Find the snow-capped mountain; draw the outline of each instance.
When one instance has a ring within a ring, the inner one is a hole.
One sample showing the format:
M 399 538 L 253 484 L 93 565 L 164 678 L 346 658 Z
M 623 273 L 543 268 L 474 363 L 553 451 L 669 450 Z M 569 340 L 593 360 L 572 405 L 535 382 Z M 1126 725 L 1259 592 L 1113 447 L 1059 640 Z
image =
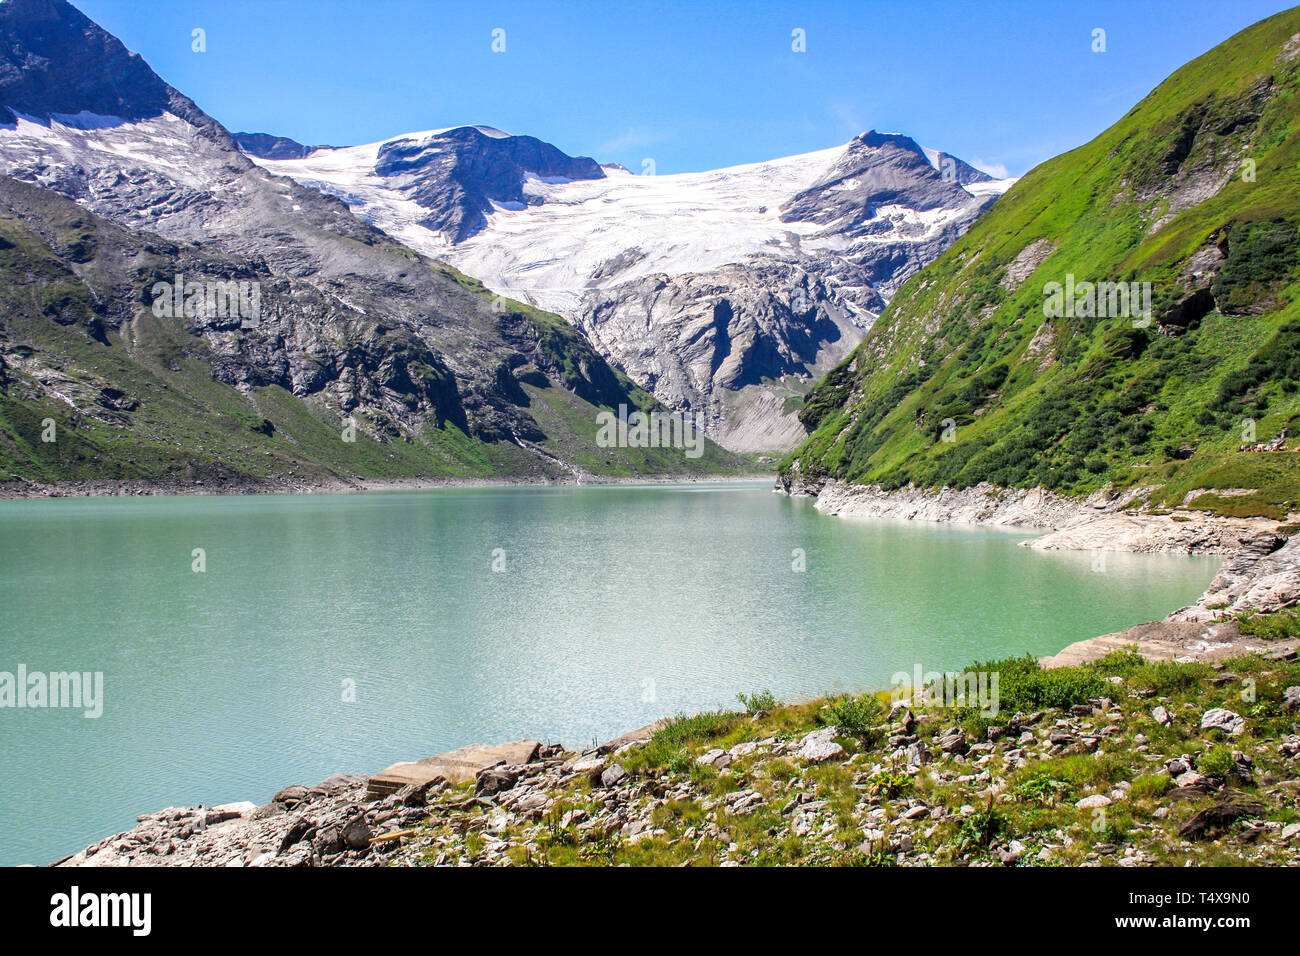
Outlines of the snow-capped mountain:
M 63 286 L 26 295 L 27 301 L 52 303 L 24 329 L 0 314 L 0 400 L 9 367 L 25 368 L 24 395 L 84 410 L 59 383 L 76 379 L 87 395 L 114 393 L 135 411 L 114 413 L 114 424 L 180 448 L 175 432 L 161 433 L 155 403 L 184 385 L 200 404 L 216 396 L 254 423 L 267 419 L 282 444 L 264 452 L 330 461 L 369 472 L 577 474 L 583 469 L 672 470 L 678 462 L 622 461 L 633 452 L 595 447 L 597 407 L 650 403 L 573 329 L 551 316 L 494 308 L 491 294 L 359 219 L 343 202 L 256 167 L 224 127 L 157 76 L 141 58 L 63 0 L 3 0 L 0 4 L 0 174 L 39 189 L 7 189 L 13 218 L 27 223 L 21 261 L 6 263 L 22 287 L 43 277 L 40 255 L 73 264 Z M 257 283 L 261 301 L 255 322 L 203 307 L 161 314 L 151 309 L 151 289 L 179 284 L 185 279 Z M 483 167 L 444 194 L 416 185 L 412 193 L 438 205 L 439 224 L 455 235 L 478 227 L 484 191 L 510 190 L 513 166 Z M 114 379 L 107 360 L 83 367 L 68 357 L 81 341 L 51 349 L 39 333 L 50 324 L 95 338 L 125 371 Z M 543 145 L 511 144 L 529 169 L 570 168 L 574 162 Z M 341 445 L 337 438 L 345 421 L 390 452 Z M 297 143 L 271 138 L 244 142 L 291 156 Z M 383 171 L 397 178 L 407 157 L 395 147 Z M 88 213 L 82 220 L 68 212 L 68 199 Z M 234 391 L 209 391 L 205 375 Z M 159 385 L 158 374 L 183 378 Z
M 413 248 L 450 262 L 501 295 L 558 312 L 584 331 L 593 344 L 663 402 L 679 410 L 704 414 L 712 437 L 736 451 L 784 451 L 804 436 L 795 414 L 803 391 L 855 347 L 899 285 L 953 242 L 1009 184 L 901 135 L 867 132 L 844 146 L 763 162 L 698 173 L 646 175 L 567 154 L 532 137 L 472 126 L 415 133 L 361 146 L 313 149 L 303 156 L 281 159 L 250 142 L 243 146 L 263 168 L 342 199 L 361 217 Z

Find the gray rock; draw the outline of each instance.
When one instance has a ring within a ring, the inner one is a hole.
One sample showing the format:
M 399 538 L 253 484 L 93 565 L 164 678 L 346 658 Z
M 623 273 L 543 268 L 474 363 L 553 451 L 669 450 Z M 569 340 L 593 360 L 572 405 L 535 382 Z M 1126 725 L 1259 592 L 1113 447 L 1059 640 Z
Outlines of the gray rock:
M 1094 794 L 1076 801 L 1075 806 L 1080 809 L 1095 809 L 1107 807 L 1113 802 L 1108 796 L 1100 794 Z
M 1234 736 L 1242 733 L 1245 727 L 1245 721 L 1243 717 L 1233 712 L 1223 708 L 1212 708 L 1203 714 L 1200 725 L 1202 730 L 1217 729 Z
M 613 764 L 602 772 L 600 778 L 601 787 L 611 788 L 616 786 L 626 779 L 628 775 L 626 770 L 620 764 Z
M 517 784 L 520 774 L 517 768 L 500 765 L 479 771 L 477 776 L 475 792 L 476 796 L 489 796 L 510 790 Z
M 334 825 L 318 830 L 312 842 L 313 848 L 318 855 L 325 856 L 340 852 L 344 846 L 342 835 L 340 829 Z
M 937 740 L 937 744 L 944 753 L 953 754 L 964 754 L 970 749 L 963 731 L 958 730 L 954 732 L 950 732 Z
M 345 823 L 340 832 L 341 841 L 351 850 L 360 850 L 369 846 L 369 840 L 372 834 L 366 821 L 364 813 L 358 813 Z
M 843 757 L 845 752 L 842 746 L 835 742 L 833 738 L 837 735 L 837 727 L 828 727 L 806 734 L 799 742 L 799 748 L 794 755 L 799 758 L 814 763 L 819 763 Z

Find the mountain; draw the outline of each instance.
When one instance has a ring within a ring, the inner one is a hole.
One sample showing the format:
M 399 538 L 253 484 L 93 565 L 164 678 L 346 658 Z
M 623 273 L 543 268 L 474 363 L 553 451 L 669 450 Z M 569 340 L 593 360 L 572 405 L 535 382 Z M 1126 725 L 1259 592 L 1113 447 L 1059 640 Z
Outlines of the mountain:
M 343 203 L 256 167 L 222 126 L 154 74 L 137 56 L 63 0 L 8 0 L 0 5 L 0 107 L 0 174 L 12 180 L 3 188 L 3 274 L 11 309 L 0 318 L 4 421 L 0 424 L 0 461 L 11 478 L 172 477 L 205 471 L 227 476 L 561 475 L 683 473 L 736 469 L 742 462 L 710 444 L 698 459 L 673 448 L 605 448 L 598 441 L 601 411 L 659 408 L 563 320 L 521 303 L 495 299 L 480 283 L 401 244 L 353 215 Z M 256 314 L 250 316 L 214 299 L 232 281 Z M 36 440 L 45 417 L 57 421 L 58 443 Z M 176 309 L 159 308 L 159 297 L 180 282 Z M 192 303 L 188 283 L 207 293 Z M 358 441 L 339 440 L 352 427 Z
M 786 488 L 815 491 L 830 479 L 885 487 L 1041 486 L 1070 493 L 1146 488 L 1139 502 L 1158 509 L 1180 504 L 1227 514 L 1281 517 L 1300 503 L 1300 299 L 1298 281 L 1300 206 L 1300 10 L 1290 10 L 1258 23 L 1180 69 L 1095 140 L 1031 170 L 946 253 L 908 281 L 858 348 L 812 391 L 800 415 L 811 436 L 781 466 Z
M 249 156 L 270 159 L 293 159 L 304 158 L 316 149 L 327 149 L 331 147 L 321 145 L 307 146 L 285 137 L 280 137 L 264 133 L 237 132 L 233 134 L 233 139 L 242 152 Z
M 703 415 L 710 435 L 733 451 L 784 453 L 804 436 L 795 413 L 808 386 L 850 352 L 903 281 L 950 245 L 1007 186 L 948 155 L 924 149 L 905 136 L 867 132 L 843 147 L 704 173 L 646 175 L 568 155 L 534 138 L 473 126 L 414 133 L 362 146 L 316 150 L 301 158 L 257 157 L 262 167 L 344 200 L 357 214 L 406 244 L 479 277 L 496 292 L 560 313 L 584 332 L 600 352 L 675 410 Z

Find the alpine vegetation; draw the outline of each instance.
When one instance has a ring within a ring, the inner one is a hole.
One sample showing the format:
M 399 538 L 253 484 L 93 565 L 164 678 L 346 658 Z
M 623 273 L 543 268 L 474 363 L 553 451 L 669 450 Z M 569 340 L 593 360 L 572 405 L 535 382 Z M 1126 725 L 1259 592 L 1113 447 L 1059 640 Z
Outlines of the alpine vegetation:
M 1074 274 L 1066 274 L 1065 282 L 1049 281 L 1044 284 L 1043 315 L 1048 318 L 1084 318 L 1135 317 L 1134 327 L 1148 327 L 1152 312 L 1152 282 L 1076 282 Z

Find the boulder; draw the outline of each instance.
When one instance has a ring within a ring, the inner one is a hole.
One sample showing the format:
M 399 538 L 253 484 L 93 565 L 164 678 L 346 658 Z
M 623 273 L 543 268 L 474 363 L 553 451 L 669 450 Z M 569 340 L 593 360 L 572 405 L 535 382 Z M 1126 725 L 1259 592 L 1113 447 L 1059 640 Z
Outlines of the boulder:
M 1202 730 L 1217 729 L 1234 736 L 1242 733 L 1245 727 L 1245 721 L 1243 717 L 1233 712 L 1223 708 L 1212 708 L 1203 714 L 1200 725 Z
M 611 788 L 616 786 L 629 776 L 627 772 L 620 764 L 613 764 L 603 771 L 600 776 L 600 785 L 606 788 Z
M 344 846 L 342 836 L 338 827 L 330 826 L 318 830 L 312 841 L 312 848 L 318 856 L 327 856 L 340 852 Z
M 829 727 L 808 733 L 799 742 L 799 748 L 794 755 L 804 760 L 815 763 L 819 763 L 844 756 L 845 752 L 843 747 L 834 741 L 837 731 L 836 727 Z
M 371 834 L 371 830 L 366 822 L 364 813 L 358 813 L 345 823 L 339 834 L 342 841 L 349 849 L 360 850 L 368 847 Z
M 481 797 L 494 795 L 511 789 L 516 785 L 520 777 L 519 769 L 502 764 L 479 771 L 476 780 L 475 795 Z
M 1200 811 L 1179 829 L 1179 834 L 1183 839 L 1192 840 L 1210 839 L 1226 830 L 1240 818 L 1256 816 L 1264 812 L 1264 806 L 1260 803 L 1241 799 L 1235 795 L 1230 795 L 1217 804 Z
M 475 744 L 413 762 L 405 762 L 394 764 L 369 778 L 367 793 L 373 798 L 385 796 L 407 785 L 432 782 L 441 777 L 453 785 L 475 780 L 480 770 L 503 763 L 515 766 L 527 764 L 536 759 L 541 747 L 540 742 L 535 740 L 521 740 L 509 743 L 494 745 Z
M 1094 794 L 1076 801 L 1075 806 L 1080 809 L 1088 810 L 1102 808 L 1109 806 L 1112 802 L 1109 797 L 1101 794 Z

